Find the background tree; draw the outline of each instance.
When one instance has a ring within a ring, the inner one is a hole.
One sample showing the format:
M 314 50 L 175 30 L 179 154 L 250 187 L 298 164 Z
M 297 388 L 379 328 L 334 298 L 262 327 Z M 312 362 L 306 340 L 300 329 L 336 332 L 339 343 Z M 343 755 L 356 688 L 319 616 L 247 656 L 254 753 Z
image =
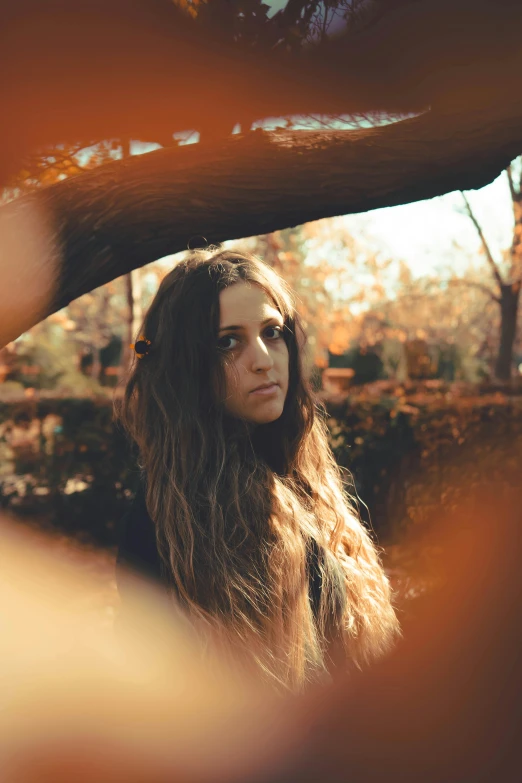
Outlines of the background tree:
M 379 255 L 362 237 L 353 237 L 340 220 L 328 219 L 302 226 L 252 238 L 244 244 L 258 254 L 284 276 L 297 294 L 298 308 L 308 332 L 308 366 L 327 367 L 329 352 L 340 353 L 347 347 L 354 336 L 354 314 L 363 301 L 367 307 L 384 296 L 384 278 L 392 263 L 391 259 Z
M 474 266 L 458 278 L 433 275 L 414 278 L 407 267 L 403 264 L 400 284 L 395 295 L 380 303 L 377 312 L 380 316 L 378 338 L 393 342 L 386 348 L 391 351 L 392 367 L 398 353 L 397 341 L 403 345 L 420 340 L 426 344 L 425 355 L 430 357 L 432 377 L 438 376 L 450 380 L 462 380 L 476 382 L 492 374 L 497 346 L 493 336 L 498 322 L 498 308 L 491 298 L 484 300 L 484 295 L 477 280 L 477 272 Z M 458 283 L 458 297 L 455 293 L 454 283 Z
M 522 281 L 522 198 L 521 177 L 522 163 L 519 157 L 506 171 L 512 201 L 514 222 L 511 246 L 502 252 L 502 262 L 496 262 L 481 225 L 474 212 L 466 195 L 462 194 L 467 212 L 477 231 L 481 241 L 484 254 L 490 269 L 493 280 L 493 287 L 481 285 L 482 291 L 500 306 L 500 334 L 498 352 L 495 364 L 495 376 L 501 380 L 507 380 L 512 376 L 513 358 L 513 351 L 517 330 L 517 321 L 520 292 Z

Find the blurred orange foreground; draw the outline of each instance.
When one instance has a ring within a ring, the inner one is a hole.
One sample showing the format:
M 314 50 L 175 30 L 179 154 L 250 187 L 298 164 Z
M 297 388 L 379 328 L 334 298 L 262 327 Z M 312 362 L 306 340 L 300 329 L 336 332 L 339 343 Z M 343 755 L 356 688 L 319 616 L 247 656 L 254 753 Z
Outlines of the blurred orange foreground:
M 416 616 L 404 629 L 404 639 L 387 659 L 353 678 L 311 689 L 301 697 L 283 698 L 241 679 L 216 656 L 204 665 L 197 640 L 180 618 L 176 622 L 150 586 L 136 581 L 135 621 L 125 640 L 91 626 L 81 602 L 91 588 L 88 580 L 23 535 L 23 528 L 4 522 L 1 533 L 0 564 L 0 669 L 2 676 L 0 723 L 0 761 L 4 783 L 106 781 L 202 781 L 258 782 L 413 781 L 417 783 L 469 781 L 519 781 L 522 576 L 521 493 L 507 490 L 502 498 L 486 489 L 470 494 L 451 519 L 434 520 L 425 542 L 440 547 L 440 590 L 419 601 Z

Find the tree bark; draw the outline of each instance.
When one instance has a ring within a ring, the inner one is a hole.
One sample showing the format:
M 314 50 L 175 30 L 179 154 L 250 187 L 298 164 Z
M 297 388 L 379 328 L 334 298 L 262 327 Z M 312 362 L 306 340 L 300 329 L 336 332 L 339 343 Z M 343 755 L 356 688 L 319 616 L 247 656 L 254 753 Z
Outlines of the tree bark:
M 433 197 L 453 190 L 479 188 L 493 180 L 522 149 L 522 111 L 517 115 L 488 123 L 482 113 L 453 117 L 451 143 L 448 139 L 449 120 L 430 113 L 384 127 L 345 132 L 253 132 L 211 145 L 189 145 L 155 152 L 109 164 L 42 190 L 31 196 L 51 218 L 62 255 L 61 271 L 57 272 L 57 289 L 45 315 L 61 308 L 80 295 L 153 260 L 186 249 L 192 236 L 203 235 L 210 243 L 260 234 L 330 216 L 360 212 Z M 7 205 L 0 213 L 15 206 Z
M 501 311 L 500 340 L 499 349 L 495 366 L 495 375 L 498 380 L 509 380 L 512 374 L 513 354 L 513 347 L 516 334 L 519 297 L 521 284 L 518 282 L 513 284 L 510 283 L 501 285 L 500 306 Z

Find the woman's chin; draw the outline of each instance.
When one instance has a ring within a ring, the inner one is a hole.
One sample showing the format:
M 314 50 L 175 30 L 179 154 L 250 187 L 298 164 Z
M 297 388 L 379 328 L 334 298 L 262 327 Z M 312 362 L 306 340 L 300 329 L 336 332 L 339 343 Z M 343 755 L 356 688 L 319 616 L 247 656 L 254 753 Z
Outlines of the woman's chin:
M 228 414 L 233 418 L 240 419 L 253 426 L 270 423 L 278 419 L 282 414 L 284 406 L 274 401 L 270 404 L 258 406 L 256 410 L 246 409 L 228 410 Z
M 272 410 L 267 410 L 262 412 L 258 412 L 257 415 L 250 417 L 249 421 L 256 424 L 264 424 L 272 422 L 278 419 L 282 414 L 282 408 L 278 407 L 276 410 L 275 405 Z

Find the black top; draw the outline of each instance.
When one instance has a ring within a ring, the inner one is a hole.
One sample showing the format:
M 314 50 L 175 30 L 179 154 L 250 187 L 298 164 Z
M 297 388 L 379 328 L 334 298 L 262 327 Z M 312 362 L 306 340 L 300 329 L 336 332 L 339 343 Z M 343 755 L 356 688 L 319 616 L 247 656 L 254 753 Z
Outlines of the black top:
M 116 566 L 116 579 L 119 593 L 123 604 L 126 596 L 125 569 L 130 569 L 145 577 L 166 587 L 166 581 L 162 574 L 162 566 L 156 543 L 156 537 L 155 526 L 147 511 L 144 488 L 141 484 L 130 508 L 121 520 L 120 534 Z M 317 543 L 312 540 L 308 562 L 308 568 L 310 580 L 310 598 L 314 612 L 318 612 L 321 590 L 322 577 L 319 568 L 319 549 Z
M 119 591 L 122 583 L 123 568 L 129 568 L 137 572 L 141 575 L 150 578 L 159 582 L 163 582 L 160 566 L 160 559 L 156 543 L 155 526 L 147 511 L 144 489 L 141 484 L 129 509 L 121 520 L 120 532 L 116 565 L 116 577 Z

